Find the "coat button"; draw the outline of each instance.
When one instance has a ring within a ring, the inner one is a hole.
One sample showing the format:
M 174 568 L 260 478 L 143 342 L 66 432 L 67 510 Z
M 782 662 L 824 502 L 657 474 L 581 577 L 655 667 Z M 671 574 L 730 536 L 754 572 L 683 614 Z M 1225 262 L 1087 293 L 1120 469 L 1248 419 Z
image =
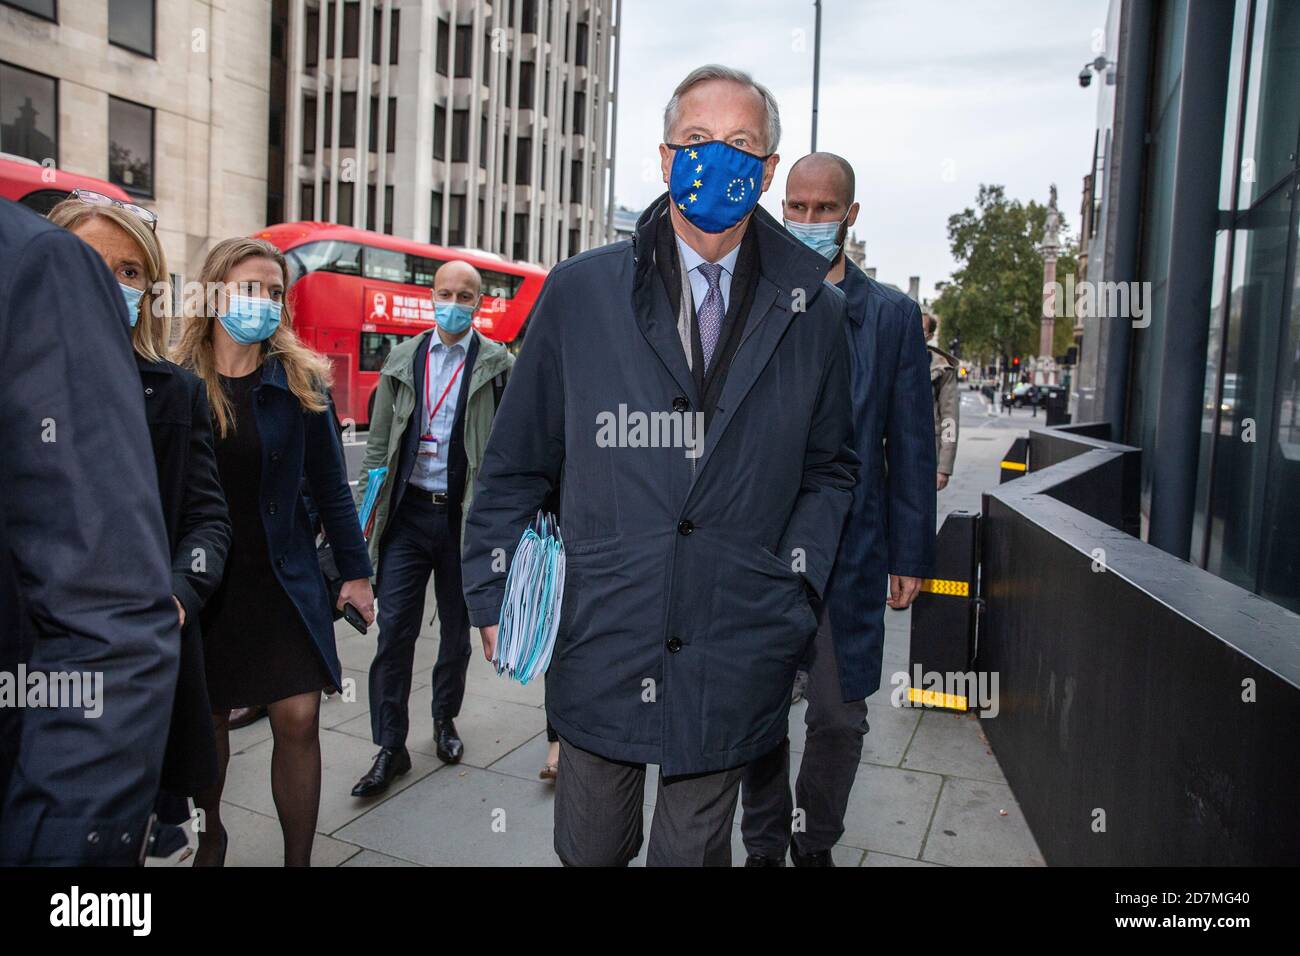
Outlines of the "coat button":
M 152 387 L 146 387 L 144 391 L 146 396 L 150 396 L 154 393 Z
M 681 640 L 676 637 L 672 637 L 667 642 L 667 649 L 672 653 L 676 653 L 680 651 L 683 645 Z
M 689 401 L 683 396 L 678 396 L 673 399 L 672 406 L 673 410 L 677 412 L 685 412 L 689 407 Z
M 257 402 L 260 406 L 265 404 L 265 394 L 259 393 L 257 396 Z
M 100 834 L 96 831 L 91 831 L 87 836 L 87 842 L 93 846 L 98 845 L 100 841 Z
M 276 564 L 277 568 L 283 569 L 286 564 L 286 560 L 284 556 L 277 557 Z
M 678 528 L 679 533 L 684 536 L 689 535 L 694 531 L 694 524 L 689 520 L 684 519 L 679 523 Z
M 272 451 L 270 455 L 270 461 L 273 463 L 279 463 L 282 454 L 278 451 Z
M 272 501 L 268 506 L 268 510 L 269 514 L 274 515 L 278 514 L 278 506 L 276 502 Z

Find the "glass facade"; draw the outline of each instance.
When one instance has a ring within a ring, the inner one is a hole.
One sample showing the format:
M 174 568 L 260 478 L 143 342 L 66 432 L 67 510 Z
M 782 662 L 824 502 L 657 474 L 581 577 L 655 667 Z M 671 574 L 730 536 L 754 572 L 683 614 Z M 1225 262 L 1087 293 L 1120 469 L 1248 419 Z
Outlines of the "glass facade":
M 1238 0 L 1227 107 L 1220 204 L 1223 227 L 1216 239 L 1210 336 L 1207 358 L 1197 505 L 1192 558 L 1212 572 L 1291 609 L 1300 611 L 1300 497 L 1300 384 L 1300 274 L 1297 270 L 1297 192 L 1300 182 L 1300 4 L 1270 0 Z

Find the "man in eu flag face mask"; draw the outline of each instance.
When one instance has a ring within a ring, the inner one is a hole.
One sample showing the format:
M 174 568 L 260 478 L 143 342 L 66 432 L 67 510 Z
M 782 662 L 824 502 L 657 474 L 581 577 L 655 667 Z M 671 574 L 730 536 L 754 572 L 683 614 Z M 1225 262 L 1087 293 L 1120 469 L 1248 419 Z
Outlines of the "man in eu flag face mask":
M 668 97 L 659 152 L 666 191 L 641 214 L 631 239 L 580 253 L 553 267 L 534 306 L 509 392 L 492 429 L 466 531 L 463 565 L 471 624 L 480 627 L 486 657 L 494 651 L 509 562 L 522 532 L 539 510 L 557 511 L 565 545 L 566 575 L 554 652 L 546 676 L 547 717 L 559 737 L 554 836 L 555 853 L 567 865 L 626 865 L 642 847 L 645 764 L 661 768 L 646 860 L 652 866 L 730 865 L 731 828 L 744 765 L 782 742 L 796 664 L 818 628 L 813 605 L 827 578 L 856 480 L 844 298 L 824 281 L 830 263 L 794 239 L 758 202 L 778 163 L 779 112 L 771 92 L 742 71 L 714 64 L 693 69 Z
M 784 866 L 788 849 L 795 866 L 831 866 L 831 849 L 844 834 L 844 818 L 868 727 L 866 701 L 881 683 L 885 607 L 901 610 L 909 606 L 932 567 L 935 518 L 935 444 L 928 357 L 917 302 L 869 277 L 843 253 L 845 239 L 858 214 L 853 169 L 841 156 L 817 152 L 797 160 L 787 178 L 783 210 L 787 232 L 832 264 L 826 278 L 844 294 L 853 373 L 851 383 L 855 449 L 864 466 L 821 607 L 807 665 L 807 742 L 792 801 L 788 739 L 747 766 L 742 784 L 742 834 L 751 866 Z M 795 805 L 805 813 L 805 828 L 792 836 L 790 822 Z

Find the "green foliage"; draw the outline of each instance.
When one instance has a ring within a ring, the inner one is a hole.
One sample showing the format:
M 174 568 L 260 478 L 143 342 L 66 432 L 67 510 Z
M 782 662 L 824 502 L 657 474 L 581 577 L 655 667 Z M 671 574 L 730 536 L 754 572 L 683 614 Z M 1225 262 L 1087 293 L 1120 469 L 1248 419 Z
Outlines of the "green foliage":
M 1026 204 L 1007 198 L 1004 186 L 980 185 L 974 208 L 968 208 L 948 219 L 948 235 L 953 256 L 959 265 L 949 281 L 938 284 L 939 294 L 932 307 L 941 322 L 943 342 L 959 338 L 963 358 L 992 364 L 998 355 L 1037 355 L 1043 296 L 1043 262 L 1040 248 L 1049 207 L 1032 200 Z M 1062 247 L 1057 264 L 1058 281 L 1077 268 L 1077 245 L 1069 237 L 1065 217 L 1060 216 Z M 1069 345 L 1072 319 L 1059 316 L 1053 341 Z

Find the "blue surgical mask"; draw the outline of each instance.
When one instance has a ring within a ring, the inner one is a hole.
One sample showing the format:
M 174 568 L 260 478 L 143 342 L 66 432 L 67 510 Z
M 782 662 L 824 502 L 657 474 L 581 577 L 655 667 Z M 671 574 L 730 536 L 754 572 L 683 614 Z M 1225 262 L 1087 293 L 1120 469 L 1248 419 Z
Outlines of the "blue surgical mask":
M 676 151 L 670 173 L 669 190 L 671 200 L 686 219 L 703 232 L 719 233 L 735 226 L 751 212 L 759 200 L 762 190 L 765 157 L 756 156 L 720 141 L 681 145 L 666 144 Z
M 118 284 L 124 298 L 128 313 L 129 322 L 132 328 L 137 324 L 139 317 L 139 306 L 143 295 L 143 291 L 119 282 Z
M 458 335 L 463 333 L 470 327 L 474 312 L 470 306 L 446 301 L 434 301 L 435 321 L 438 327 L 449 334 Z
M 251 344 L 267 340 L 279 326 L 281 314 L 281 304 L 262 297 L 231 295 L 229 299 L 226 313 L 218 317 L 232 339 L 242 344 Z
M 847 213 L 845 218 L 835 222 L 801 223 L 784 220 L 785 227 L 792 235 L 814 251 L 833 262 L 839 254 L 842 244 L 839 240 L 840 229 L 847 218 Z

